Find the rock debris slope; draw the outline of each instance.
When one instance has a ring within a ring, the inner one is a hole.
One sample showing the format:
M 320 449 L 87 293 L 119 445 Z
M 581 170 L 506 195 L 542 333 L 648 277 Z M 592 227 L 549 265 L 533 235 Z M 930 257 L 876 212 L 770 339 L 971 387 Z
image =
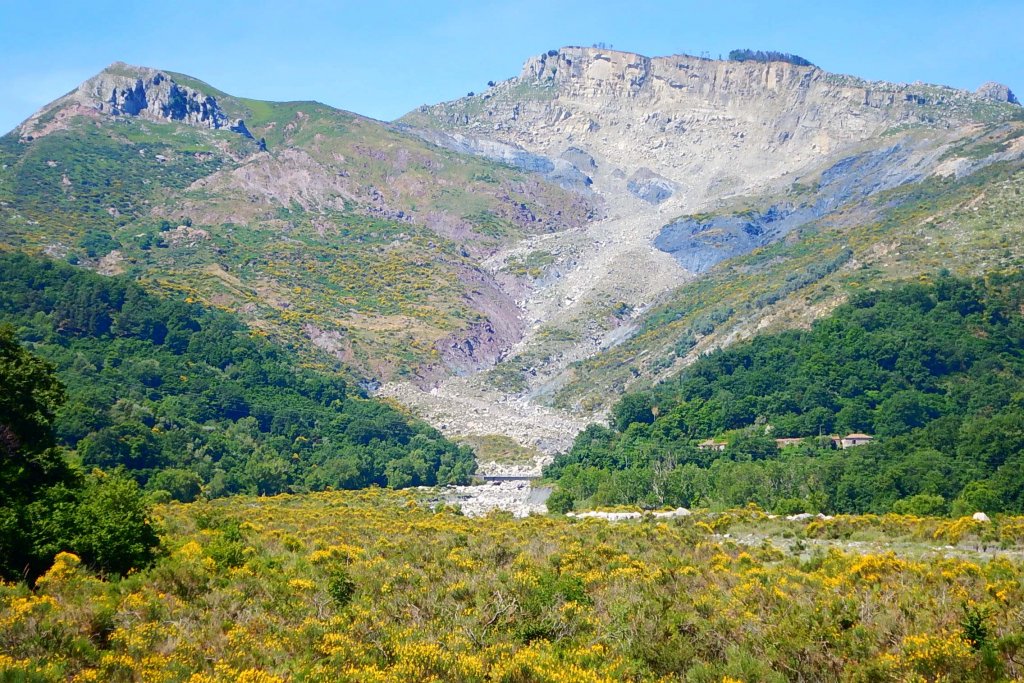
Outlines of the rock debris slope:
M 528 59 L 520 75 L 479 94 L 410 112 L 399 122 L 442 145 L 456 138 L 462 150 L 488 156 L 496 142 L 534 158 L 569 161 L 590 180 L 589 189 L 604 200 L 606 217 L 576 230 L 533 236 L 486 259 L 485 267 L 499 277 L 535 265 L 517 301 L 525 322 L 523 337 L 507 351 L 495 370 L 441 385 L 431 393 L 412 397 L 409 387 L 388 386 L 385 390 L 417 406 L 458 432 L 485 428 L 454 398 L 473 394 L 475 402 L 490 402 L 488 429 L 514 424 L 503 432 L 538 445 L 569 416 L 532 408 L 554 400 L 587 412 L 587 406 L 563 395 L 575 363 L 595 358 L 634 334 L 647 311 L 675 289 L 722 261 L 771 243 L 841 207 L 933 174 L 951 145 L 983 127 L 1017 117 L 1013 95 L 1006 87 L 988 83 L 975 94 L 941 86 L 871 82 L 783 62 L 718 61 L 688 56 L 654 57 L 594 48 L 569 47 Z M 514 415 L 533 414 L 528 430 Z

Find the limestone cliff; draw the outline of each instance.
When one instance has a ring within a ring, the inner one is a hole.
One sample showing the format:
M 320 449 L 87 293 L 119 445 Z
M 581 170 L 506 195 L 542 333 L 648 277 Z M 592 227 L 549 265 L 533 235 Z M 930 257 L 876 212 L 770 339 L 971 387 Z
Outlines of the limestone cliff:
M 567 47 L 528 59 L 519 76 L 478 95 L 418 110 L 402 120 L 414 125 L 433 126 L 519 145 L 531 151 L 557 156 L 570 147 L 582 149 L 600 163 L 612 164 L 628 176 L 644 169 L 672 181 L 687 208 L 701 205 L 708 198 L 746 192 L 895 127 L 924 126 L 945 130 L 982 120 L 1004 119 L 1019 110 L 1008 88 L 988 84 L 976 94 L 943 86 L 873 82 L 783 62 L 762 63 L 712 60 L 683 55 L 651 58 L 636 54 L 595 48 Z
M 1018 100 L 1015 95 L 1008 86 L 997 82 L 990 81 L 980 86 L 976 92 L 977 96 L 997 102 L 1015 104 L 1019 104 Z

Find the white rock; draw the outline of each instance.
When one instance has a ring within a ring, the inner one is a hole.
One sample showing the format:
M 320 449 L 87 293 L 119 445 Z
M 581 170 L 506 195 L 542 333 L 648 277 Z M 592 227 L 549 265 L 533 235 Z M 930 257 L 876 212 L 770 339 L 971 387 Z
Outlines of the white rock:
M 679 507 L 674 510 L 666 511 L 654 512 L 653 516 L 657 518 L 675 518 L 688 516 L 692 514 L 687 508 Z
M 443 493 L 448 503 L 458 504 L 465 515 L 472 517 L 485 515 L 496 510 L 511 512 L 516 517 L 525 517 L 531 514 L 543 514 L 547 512 L 545 501 L 551 489 L 526 487 L 520 482 L 492 482 L 491 485 L 467 486 L 455 486 L 444 489 Z
M 986 523 L 992 521 L 987 514 L 979 511 L 973 514 L 972 517 L 973 520 Z

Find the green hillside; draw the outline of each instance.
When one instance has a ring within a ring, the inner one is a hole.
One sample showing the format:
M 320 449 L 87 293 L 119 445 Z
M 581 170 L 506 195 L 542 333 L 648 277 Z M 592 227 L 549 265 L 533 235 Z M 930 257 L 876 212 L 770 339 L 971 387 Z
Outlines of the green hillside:
M 171 291 L 243 315 L 246 321 L 325 368 L 345 364 L 375 378 L 444 376 L 452 361 L 441 353 L 449 336 L 457 340 L 483 324 L 495 324 L 508 337 L 513 331 L 491 320 L 494 311 L 514 307 L 477 265 L 477 259 L 522 236 L 580 224 L 597 211 L 594 201 L 506 166 L 437 148 L 380 122 L 312 102 L 273 103 L 231 97 L 195 79 L 170 73 L 175 81 L 214 97 L 225 116 L 243 118 L 252 138 L 224 128 L 210 129 L 181 122 L 90 113 L 71 101 L 57 100 L 24 130 L 0 137 L 0 234 L 5 244 L 111 273 L 124 273 L 155 290 Z M 147 71 L 119 64 L 96 78 L 127 78 Z
M 705 355 L 674 378 L 644 393 L 627 394 L 613 409 L 614 429 L 592 424 L 547 471 L 562 487 L 558 505 L 568 507 L 572 502 L 602 504 L 737 505 L 752 501 L 780 512 L 878 513 L 894 510 L 934 514 L 1024 510 L 1024 491 L 1020 484 L 1024 438 L 1024 332 L 1022 276 L 1016 271 L 966 281 L 948 275 L 887 290 L 866 289 L 808 330 L 766 335 Z M 876 437 L 871 444 L 837 451 L 827 435 L 863 432 Z M 779 449 L 775 438 L 805 438 L 804 443 Z M 721 451 L 697 445 L 712 436 L 726 444 Z
M 11 324 L 31 350 L 54 365 L 68 397 L 56 416 L 54 427 L 58 444 L 73 450 L 84 467 L 125 468 L 143 487 L 180 500 L 242 492 L 265 494 L 376 485 L 396 487 L 465 481 L 474 470 L 472 450 L 449 443 L 436 430 L 384 403 L 367 398 L 343 377 L 302 367 L 301 363 L 229 314 L 173 299 L 156 297 L 124 277 L 102 277 L 79 268 L 16 254 L 0 254 L 0 323 Z

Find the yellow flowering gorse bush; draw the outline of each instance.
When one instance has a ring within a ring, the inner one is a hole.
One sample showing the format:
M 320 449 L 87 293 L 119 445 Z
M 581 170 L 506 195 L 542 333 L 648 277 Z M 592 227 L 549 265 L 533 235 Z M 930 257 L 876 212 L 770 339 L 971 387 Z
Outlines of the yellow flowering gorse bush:
M 650 681 L 1009 681 L 1024 675 L 1024 598 L 1019 519 L 1004 519 L 981 531 L 966 523 L 893 516 L 837 518 L 798 524 L 781 522 L 749 509 L 663 521 L 650 519 L 622 523 L 549 517 L 516 520 L 500 513 L 472 520 L 448 510 L 434 513 L 417 492 L 372 490 L 269 498 L 239 498 L 157 508 L 167 550 L 154 566 L 120 579 L 100 580 L 73 555 L 62 554 L 35 586 L 0 584 L 0 680 L 177 682 L 380 681 L 495 683 Z M 894 553 L 843 540 L 858 537 L 900 540 Z

